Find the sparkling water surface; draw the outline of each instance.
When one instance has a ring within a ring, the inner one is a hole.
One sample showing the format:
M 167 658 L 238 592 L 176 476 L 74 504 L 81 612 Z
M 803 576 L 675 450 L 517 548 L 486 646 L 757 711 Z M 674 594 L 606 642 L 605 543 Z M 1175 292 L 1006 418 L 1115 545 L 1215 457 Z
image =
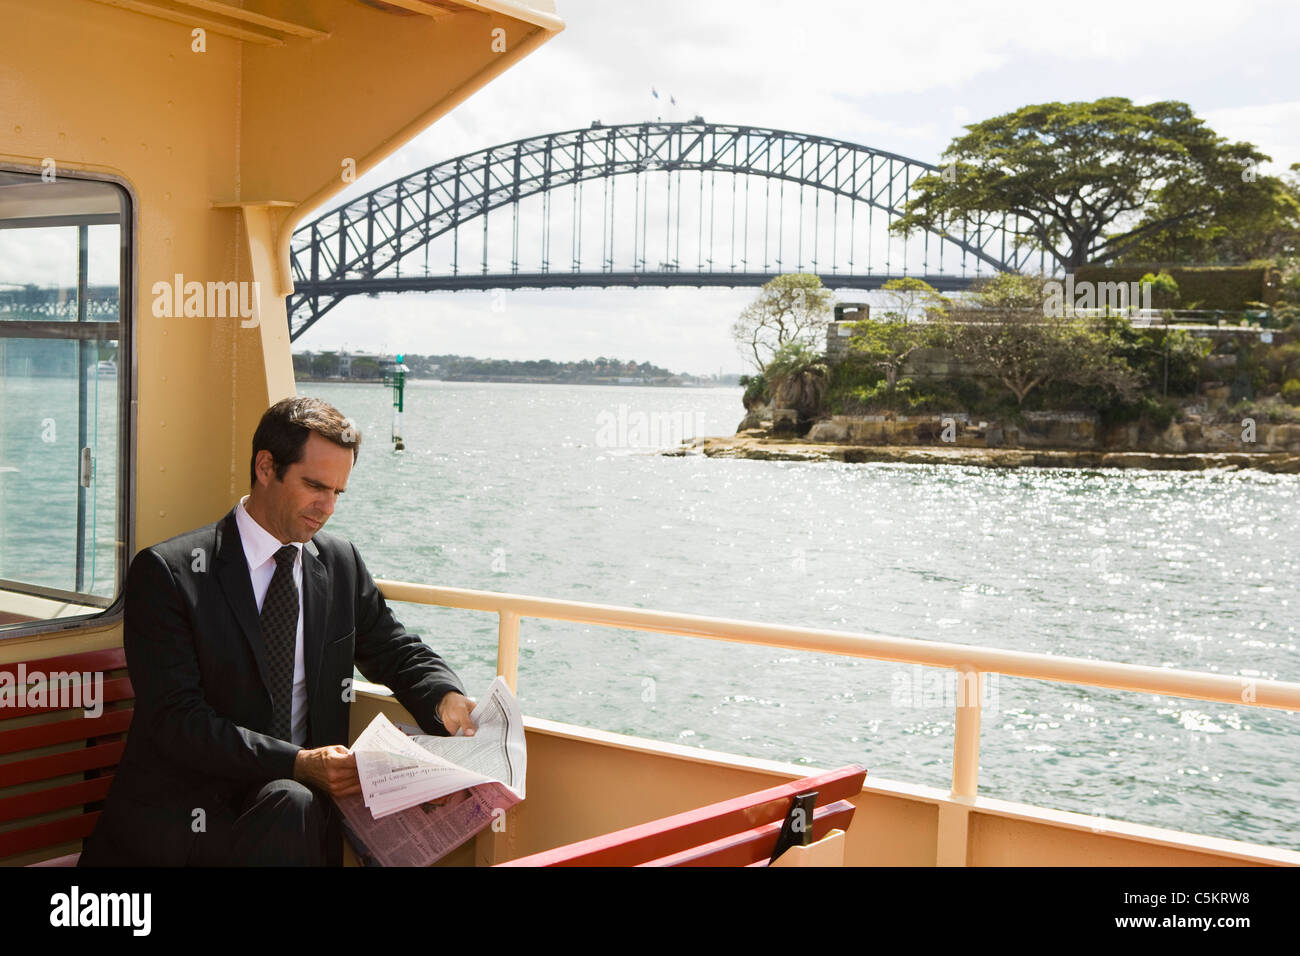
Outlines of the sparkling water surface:
M 660 456 L 646 441 L 732 433 L 743 412 L 739 390 L 412 382 L 407 386 L 403 453 L 391 451 L 391 391 L 378 385 L 300 384 L 299 393 L 327 398 L 364 429 L 362 455 L 328 530 L 352 538 L 375 577 L 1275 679 L 1300 680 L 1296 617 L 1300 478 L 1253 473 L 1103 472 L 906 465 L 772 462 Z M 531 619 L 522 620 L 518 691 L 528 714 L 685 745 L 823 767 L 862 762 L 873 776 L 948 788 L 954 717 L 951 683 L 936 669 Z M 981 739 L 981 795 L 1296 849 L 1300 830 L 1300 716 L 1289 712 L 990 676 Z M 495 670 L 497 616 L 398 603 L 398 616 L 452 662 L 473 696 L 485 689 Z

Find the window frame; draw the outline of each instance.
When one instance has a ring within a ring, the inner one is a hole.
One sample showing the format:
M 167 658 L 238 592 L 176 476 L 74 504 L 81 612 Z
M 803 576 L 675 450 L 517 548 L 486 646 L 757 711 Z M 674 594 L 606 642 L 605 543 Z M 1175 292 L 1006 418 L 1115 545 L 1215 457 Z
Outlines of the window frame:
M 126 574 L 135 552 L 138 379 L 136 339 L 136 312 L 139 260 L 137 245 L 139 201 L 136 191 L 127 179 L 118 175 L 78 169 L 60 169 L 57 173 L 61 180 L 80 180 L 106 183 L 118 189 L 124 206 L 120 223 L 118 374 L 118 478 L 117 501 L 122 531 L 123 546 L 120 555 L 115 556 L 117 588 L 111 602 L 102 611 L 0 626 L 0 645 L 16 639 L 86 630 L 99 630 L 123 621 Z M 0 161 L 0 171 L 31 175 L 39 179 L 44 171 L 42 167 Z M 28 590 L 20 591 L 37 597 L 72 593 L 30 584 Z

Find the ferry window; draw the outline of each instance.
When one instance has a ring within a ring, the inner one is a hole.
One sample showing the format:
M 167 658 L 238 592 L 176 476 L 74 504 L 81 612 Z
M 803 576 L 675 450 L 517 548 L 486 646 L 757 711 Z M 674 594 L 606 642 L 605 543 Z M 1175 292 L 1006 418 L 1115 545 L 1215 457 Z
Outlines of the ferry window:
M 122 305 L 129 272 L 129 197 L 123 189 L 109 182 L 70 178 L 53 169 L 41 174 L 0 170 L 0 636 L 46 621 L 98 614 L 113 604 L 123 580 L 127 551 L 126 481 L 129 475 L 126 447 L 131 365 Z

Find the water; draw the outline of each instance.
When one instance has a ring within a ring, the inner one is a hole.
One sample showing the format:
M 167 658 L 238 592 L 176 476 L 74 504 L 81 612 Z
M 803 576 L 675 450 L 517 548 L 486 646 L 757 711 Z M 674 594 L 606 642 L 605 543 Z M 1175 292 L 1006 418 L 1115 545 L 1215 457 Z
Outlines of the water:
M 76 583 L 80 450 L 78 389 L 76 376 L 32 376 L 25 367 L 4 369 L 0 362 L 0 499 L 0 579 L 15 580 L 31 585 L 93 594 L 110 601 L 117 591 L 116 559 L 120 517 L 118 501 L 118 383 L 116 375 L 90 375 L 86 390 L 85 446 L 93 450 L 92 481 L 85 494 L 85 522 L 81 588 Z M 75 342 L 50 342 L 48 352 L 65 352 L 68 365 L 72 366 Z M 0 340 L 0 358 L 4 351 L 5 340 Z

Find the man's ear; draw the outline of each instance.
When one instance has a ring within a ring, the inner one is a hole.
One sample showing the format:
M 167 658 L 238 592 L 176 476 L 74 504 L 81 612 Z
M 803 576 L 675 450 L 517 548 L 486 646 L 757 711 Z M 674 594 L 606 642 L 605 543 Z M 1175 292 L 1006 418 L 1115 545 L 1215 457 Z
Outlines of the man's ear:
M 255 472 L 260 484 L 268 484 L 275 479 L 275 462 L 272 454 L 267 448 L 258 451 L 255 461 Z

